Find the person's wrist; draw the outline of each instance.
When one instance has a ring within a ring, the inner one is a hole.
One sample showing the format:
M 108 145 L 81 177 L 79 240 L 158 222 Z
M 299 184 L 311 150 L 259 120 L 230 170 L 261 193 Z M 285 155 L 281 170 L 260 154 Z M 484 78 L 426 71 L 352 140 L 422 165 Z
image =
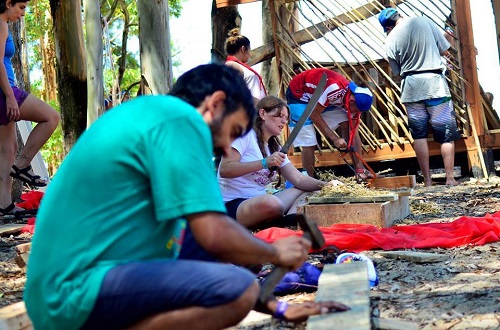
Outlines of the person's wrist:
M 267 161 L 266 158 L 264 158 L 261 160 L 261 164 L 263 168 L 264 169 L 268 169 Z

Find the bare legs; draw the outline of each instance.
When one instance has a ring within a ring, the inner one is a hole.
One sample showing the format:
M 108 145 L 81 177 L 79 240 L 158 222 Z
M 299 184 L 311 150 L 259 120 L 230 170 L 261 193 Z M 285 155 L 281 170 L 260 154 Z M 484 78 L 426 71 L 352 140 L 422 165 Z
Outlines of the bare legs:
M 311 146 L 309 147 L 302 147 L 301 154 L 301 159 L 303 168 L 307 171 L 307 173 L 310 177 L 314 177 L 315 170 L 314 169 L 314 161 L 315 163 L 314 155 L 316 146 Z
M 301 203 L 303 203 L 304 197 L 309 194 L 299 189 L 293 187 L 279 192 L 273 195 L 267 194 L 251 198 L 241 203 L 238 207 L 236 217 L 238 222 L 244 227 L 249 228 L 256 226 L 266 221 L 273 220 L 283 216 L 285 214 L 291 214 L 296 213 L 296 207 Z
M 416 139 L 413 146 L 416 153 L 417 159 L 424 178 L 424 186 L 431 186 L 432 182 L 430 173 L 429 160 L 429 155 L 428 144 L 427 139 Z M 454 178 L 453 172 L 454 166 L 455 149 L 454 142 L 450 142 L 441 144 L 441 153 L 445 169 L 446 177 L 446 185 L 457 185 L 458 183 Z
M 31 95 L 30 94 L 23 104 L 20 109 L 21 113 L 21 119 L 36 122 L 37 124 L 32 131 L 29 136 L 21 153 L 15 162 L 15 165 L 19 168 L 24 168 L 29 165 L 37 153 L 48 140 L 58 125 L 60 118 L 58 113 L 50 106 L 41 100 Z
M 445 169 L 446 177 L 446 185 L 450 185 L 454 186 L 459 184 L 458 183 L 454 178 L 454 167 L 455 147 L 454 142 L 449 142 L 451 143 L 443 143 L 441 146 L 441 156 L 442 154 Z
M 11 198 L 12 190 L 12 181 L 10 174 L 13 163 L 19 168 L 24 168 L 29 165 L 36 154 L 49 138 L 59 123 L 59 114 L 47 104 L 34 96 L 29 95 L 21 107 L 20 106 L 21 119 L 31 121 L 38 123 L 30 134 L 22 151 L 17 160 L 15 158 L 17 150 L 17 143 L 16 126 L 14 122 L 9 123 L 8 125 L 0 126 L 0 208 L 5 208 L 12 202 Z
M 12 179 L 10 176 L 11 167 L 14 162 L 17 149 L 17 140 L 15 123 L 12 122 L 7 125 L 0 126 L 0 208 L 4 209 L 10 205 L 12 201 Z

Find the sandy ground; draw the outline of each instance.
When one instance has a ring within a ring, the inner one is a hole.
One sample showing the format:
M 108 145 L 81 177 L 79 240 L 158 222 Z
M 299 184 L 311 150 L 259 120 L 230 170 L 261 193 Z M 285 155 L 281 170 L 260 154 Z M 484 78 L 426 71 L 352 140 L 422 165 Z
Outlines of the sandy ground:
M 380 255 L 380 251 L 363 251 L 375 262 L 379 276 L 379 285 L 371 290 L 370 297 L 373 317 L 402 320 L 413 323 L 420 329 L 500 329 L 500 241 L 482 246 L 465 246 L 449 249 L 432 249 L 423 251 L 443 254 L 447 258 L 441 262 L 420 264 L 402 260 L 389 259 Z M 474 216 L 481 217 L 488 213 L 500 212 L 500 180 L 494 178 L 487 182 L 465 181 L 458 187 L 435 186 L 427 188 L 419 186 L 415 189 L 415 194 L 410 197 L 411 207 L 411 214 L 396 224 L 409 224 L 452 221 L 460 216 Z M 31 240 L 30 235 L 23 234 L 19 236 L 1 237 L 0 242 L 0 306 L 4 306 L 21 300 L 25 281 L 25 272 L 16 264 L 14 246 Z M 305 329 L 305 324 L 290 324 L 273 320 L 268 320 L 254 325 L 240 325 L 237 329 Z M 285 296 L 281 299 L 298 302 L 314 299 L 314 293 Z

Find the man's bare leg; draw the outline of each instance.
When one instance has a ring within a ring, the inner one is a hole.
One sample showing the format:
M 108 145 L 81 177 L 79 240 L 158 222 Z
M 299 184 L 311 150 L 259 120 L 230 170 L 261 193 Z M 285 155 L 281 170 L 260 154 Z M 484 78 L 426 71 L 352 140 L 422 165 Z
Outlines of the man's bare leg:
M 424 179 L 424 186 L 431 186 L 432 182 L 430 173 L 429 160 L 429 156 L 428 143 L 426 138 L 424 139 L 415 139 L 413 145 L 419 165 L 423 175 Z
M 455 147 L 454 142 L 447 142 L 449 143 L 445 143 L 441 144 L 441 154 L 442 156 L 445 169 L 446 177 L 446 185 L 450 185 L 454 186 L 459 184 L 454 178 L 454 165 L 455 151 Z
M 301 154 L 302 165 L 303 167 L 307 172 L 307 173 L 310 177 L 314 177 L 315 170 L 314 169 L 314 164 L 315 160 L 314 158 L 315 146 L 311 146 L 309 147 L 302 147 Z
M 237 299 L 230 303 L 223 305 L 209 308 L 199 307 L 190 307 L 173 311 L 170 311 L 155 315 L 141 321 L 127 330 L 143 330 L 141 329 L 156 330 L 171 329 L 202 330 L 221 329 L 236 325 L 251 311 L 254 306 L 259 294 L 260 288 L 259 284 L 255 282 Z

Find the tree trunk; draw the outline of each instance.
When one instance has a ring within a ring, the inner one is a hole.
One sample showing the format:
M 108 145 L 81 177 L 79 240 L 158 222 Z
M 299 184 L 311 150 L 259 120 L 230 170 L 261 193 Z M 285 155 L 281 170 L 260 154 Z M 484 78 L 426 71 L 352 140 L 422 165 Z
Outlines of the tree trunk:
M 272 58 L 262 62 L 261 71 L 261 75 L 263 79 L 265 86 L 267 86 L 269 95 L 278 95 L 279 87 L 279 76 L 276 64 L 276 61 Z M 271 13 L 269 5 L 270 0 L 262 0 L 262 39 L 263 44 L 274 43 L 273 30 L 272 26 Z
M 69 152 L 79 136 L 83 133 L 86 128 L 87 121 L 86 117 L 87 107 L 87 79 L 85 50 L 83 38 L 83 31 L 80 2 L 57 0 L 50 0 L 50 5 L 54 28 L 54 35 L 56 55 L 56 68 L 59 89 L 58 98 L 60 104 L 62 124 L 65 146 L 65 153 Z
M 84 10 L 84 15 L 86 30 L 87 64 L 87 79 L 88 97 L 87 120 L 87 128 L 104 112 L 104 98 L 103 75 L 103 47 L 101 23 L 101 17 L 99 0 L 83 0 Z
M 145 85 L 149 87 L 149 91 L 142 91 L 153 94 L 167 94 L 173 85 L 170 40 L 168 0 L 158 0 L 154 1 L 148 0 L 137 0 L 137 6 L 139 21 L 139 31 L 140 53 L 141 66 L 142 76 L 145 81 Z
M 211 58 L 212 62 L 224 62 L 227 55 L 225 51 L 225 42 L 228 36 L 230 30 L 237 27 L 241 29 L 241 17 L 239 14 L 237 6 L 229 6 L 221 8 L 216 8 L 216 0 L 213 0 L 211 18 L 212 16 L 212 43 Z
M 12 63 L 16 78 L 16 83 L 18 87 L 26 91 L 30 92 L 29 69 L 29 64 L 27 61 L 26 41 L 24 20 L 20 20 L 10 25 L 13 39 L 15 45 L 16 51 L 12 59 Z M 19 180 L 13 180 L 12 193 L 12 200 L 15 201 L 19 200 L 23 189 L 23 183 Z M 19 154 L 24 145 L 21 135 L 18 129 L 16 129 L 17 134 L 18 146 L 17 154 Z

